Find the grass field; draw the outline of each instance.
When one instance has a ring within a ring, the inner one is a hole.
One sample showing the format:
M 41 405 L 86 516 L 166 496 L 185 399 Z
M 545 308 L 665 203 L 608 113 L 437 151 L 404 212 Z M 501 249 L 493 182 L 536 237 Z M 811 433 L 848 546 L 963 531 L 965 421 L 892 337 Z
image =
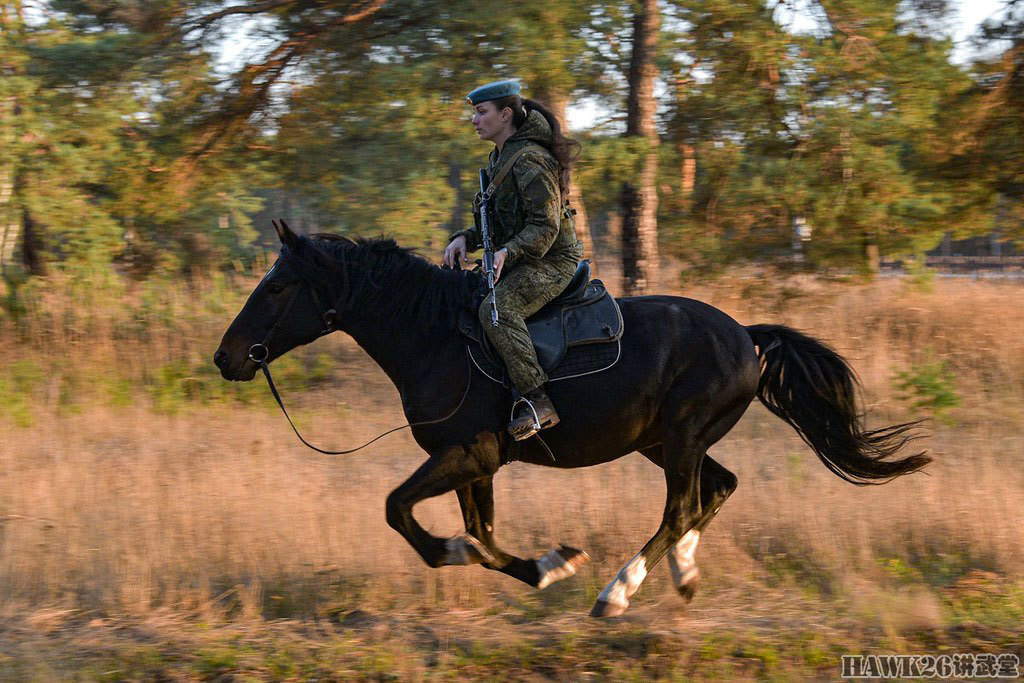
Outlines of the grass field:
M 0 411 L 0 678 L 15 680 L 329 680 L 353 678 L 646 679 L 836 679 L 841 653 L 1014 653 L 1024 657 L 1024 533 L 1024 320 L 1013 303 L 1022 291 L 1011 285 L 966 282 L 843 284 L 800 281 L 767 289 L 761 281 L 735 279 L 686 292 L 725 309 L 743 323 L 781 321 L 831 341 L 859 372 L 873 424 L 932 414 L 924 445 L 935 459 L 927 473 L 878 487 L 856 488 L 830 475 L 790 429 L 757 405 L 710 454 L 739 476 L 740 487 L 709 528 L 697 553 L 704 583 L 688 606 L 675 595 L 666 565 L 654 569 L 623 618 L 599 622 L 585 616 L 599 590 L 656 529 L 661 512 L 662 473 L 637 454 L 594 469 L 562 472 L 512 463 L 496 477 L 496 532 L 504 548 L 533 557 L 561 542 L 585 548 L 594 559 L 578 576 L 539 592 L 479 567 L 429 569 L 384 521 L 384 499 L 425 457 L 404 432 L 342 459 L 316 455 L 296 442 L 259 381 L 243 387 L 220 382 L 208 359 L 243 295 L 228 282 L 207 282 L 200 296 L 183 289 L 118 291 L 99 301 L 68 285 L 34 293 L 0 329 L 7 349 L 0 376 L 8 401 Z M 303 428 L 328 447 L 348 447 L 402 422 L 397 393 L 350 340 L 337 335 L 282 361 L 281 382 Z M 453 494 L 417 506 L 417 517 L 440 536 L 463 531 Z

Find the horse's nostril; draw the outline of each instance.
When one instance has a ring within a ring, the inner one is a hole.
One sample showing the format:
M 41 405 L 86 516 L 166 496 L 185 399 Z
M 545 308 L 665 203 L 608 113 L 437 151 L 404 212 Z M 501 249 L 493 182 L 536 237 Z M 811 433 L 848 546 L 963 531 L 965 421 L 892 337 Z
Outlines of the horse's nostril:
M 228 359 L 228 355 L 226 351 L 222 350 L 218 350 L 214 355 L 213 360 L 215 364 L 218 368 L 222 368 Z

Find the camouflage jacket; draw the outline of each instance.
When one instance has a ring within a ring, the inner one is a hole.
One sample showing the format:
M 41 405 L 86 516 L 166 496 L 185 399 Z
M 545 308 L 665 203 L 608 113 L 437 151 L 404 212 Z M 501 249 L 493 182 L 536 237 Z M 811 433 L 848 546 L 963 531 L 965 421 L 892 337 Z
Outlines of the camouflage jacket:
M 546 148 L 551 143 L 552 131 L 547 121 L 539 112 L 531 111 L 521 127 L 508 139 L 499 155 L 496 149 L 491 152 L 487 169 L 488 178 L 493 178 L 516 151 L 525 145 L 530 145 L 531 149 L 520 156 L 491 199 L 491 225 L 494 249 L 507 248 L 510 265 L 520 261 L 565 255 L 579 249 L 571 216 L 561 199 L 558 180 L 559 167 L 557 162 Z M 474 202 L 474 211 L 477 215 L 476 227 L 453 234 L 452 239 L 460 235 L 465 236 L 470 251 L 482 248 L 482 239 L 479 229 L 479 195 Z

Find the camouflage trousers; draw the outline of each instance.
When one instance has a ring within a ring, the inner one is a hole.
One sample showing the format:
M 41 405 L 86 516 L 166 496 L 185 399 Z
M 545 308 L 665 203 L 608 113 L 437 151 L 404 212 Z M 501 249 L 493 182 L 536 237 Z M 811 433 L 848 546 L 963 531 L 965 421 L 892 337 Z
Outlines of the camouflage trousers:
M 540 366 L 524 319 L 536 312 L 562 292 L 571 280 L 582 252 L 577 244 L 577 248 L 564 254 L 538 260 L 525 260 L 504 271 L 495 287 L 499 322 L 498 327 L 491 327 L 490 295 L 485 298 L 478 311 L 479 318 L 490 341 L 504 361 L 511 380 L 522 394 L 544 385 L 548 378 Z

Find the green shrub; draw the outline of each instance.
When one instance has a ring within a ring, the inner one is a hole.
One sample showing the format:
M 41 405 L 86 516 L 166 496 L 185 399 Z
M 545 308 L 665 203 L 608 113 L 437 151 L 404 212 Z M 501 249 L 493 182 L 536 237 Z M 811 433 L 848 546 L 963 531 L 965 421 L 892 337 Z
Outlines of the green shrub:
M 924 255 L 919 253 L 913 258 L 905 261 L 905 269 L 907 274 L 907 278 L 906 282 L 909 289 L 920 292 L 929 293 L 934 290 L 935 270 L 927 267 Z
M 5 398 L 0 403 L 0 411 L 12 419 L 18 426 L 25 427 L 31 426 L 35 422 L 34 395 L 42 385 L 46 377 L 44 370 L 33 361 L 21 359 L 16 361 L 0 369 L 0 394 Z
M 909 370 L 898 372 L 894 379 L 896 386 L 900 393 L 900 398 L 916 409 L 925 410 L 944 423 L 952 424 L 953 420 L 949 415 L 949 411 L 961 403 L 953 382 L 955 378 L 946 361 L 932 359 L 930 352 L 923 362 L 911 366 Z
M 269 407 L 275 405 L 260 373 L 252 382 L 229 382 L 224 380 L 214 365 L 206 359 L 196 359 L 190 361 L 183 359 L 163 364 L 143 379 L 144 388 L 157 412 L 176 414 L 190 407 L 214 405 L 235 401 L 250 405 L 262 402 Z M 273 361 L 274 382 L 290 395 L 301 393 L 329 379 L 335 363 L 328 354 L 322 353 L 313 356 L 298 351 Z

